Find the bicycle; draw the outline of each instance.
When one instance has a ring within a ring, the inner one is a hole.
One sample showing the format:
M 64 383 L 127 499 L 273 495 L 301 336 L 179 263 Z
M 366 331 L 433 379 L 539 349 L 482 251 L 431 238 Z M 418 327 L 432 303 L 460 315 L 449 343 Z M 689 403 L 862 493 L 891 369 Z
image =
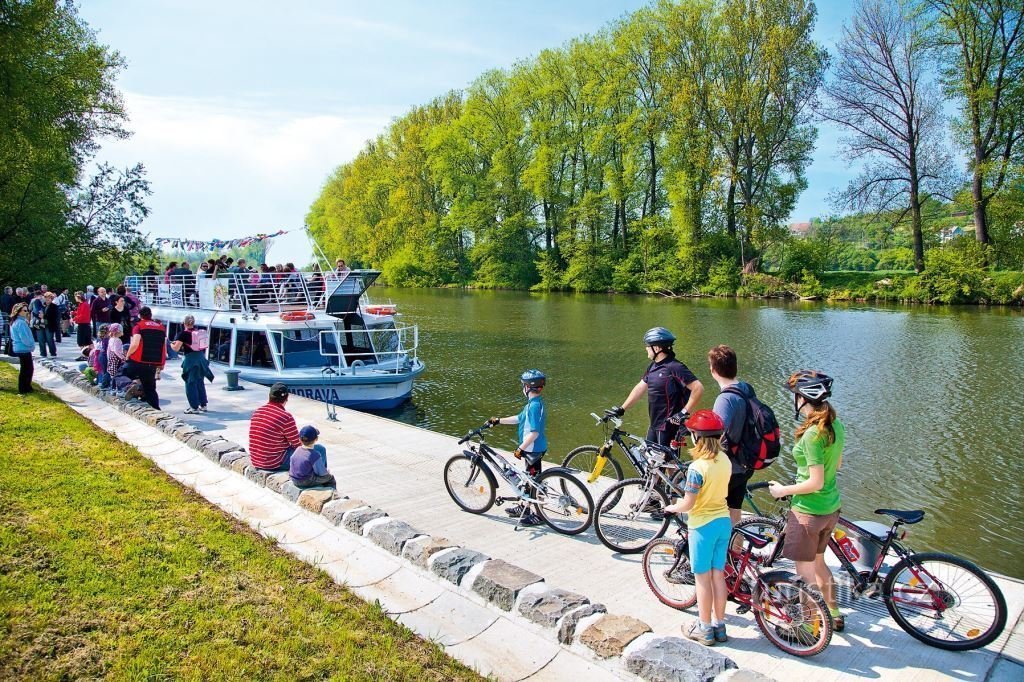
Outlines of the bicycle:
M 818 654 L 827 647 L 832 637 L 833 627 L 827 604 L 819 592 L 811 588 L 792 572 L 784 570 L 762 571 L 762 558 L 755 552 L 768 546 L 772 540 L 736 525 L 731 536 L 724 573 L 729 599 L 739 604 L 738 613 L 753 611 L 755 621 L 764 635 L 772 644 L 791 655 L 806 657 Z M 645 580 L 659 601 L 680 611 L 692 607 L 697 601 L 695 579 L 690 569 L 686 525 L 677 517 L 679 539 L 662 538 L 651 542 L 644 552 L 642 563 Z
M 926 644 L 943 650 L 966 651 L 983 647 L 997 639 L 1006 627 L 1007 613 L 1005 599 L 996 583 L 978 566 L 966 559 L 948 553 L 934 552 L 917 553 L 902 543 L 907 534 L 901 526 L 917 524 L 925 518 L 925 512 L 920 510 L 875 509 L 875 513 L 893 519 L 889 528 L 884 534 L 873 532 L 841 516 L 837 526 L 846 536 L 854 535 L 873 557 L 869 567 L 858 567 L 855 563 L 860 557 L 859 550 L 851 542 L 841 545 L 834 533 L 827 545 L 850 578 L 854 595 L 872 598 L 881 597 L 894 620 L 907 633 Z M 785 538 L 785 516 L 780 517 L 757 517 L 741 521 L 737 526 L 764 535 L 770 542 L 761 550 L 763 566 L 771 567 L 781 554 Z M 891 552 L 899 558 L 890 568 L 885 565 Z M 767 487 L 767 482 L 753 485 Z
M 517 520 L 515 530 L 519 530 L 522 519 L 533 505 L 546 524 L 558 532 L 568 535 L 576 535 L 585 531 L 592 522 L 594 505 L 592 498 L 586 487 L 575 478 L 572 470 L 560 467 L 548 468 L 535 477 L 517 468 L 506 458 L 486 443 L 482 432 L 492 427 L 488 422 L 471 431 L 458 441 L 460 446 L 473 438 L 477 441 L 461 453 L 449 458 L 444 467 L 445 487 L 455 503 L 465 511 L 481 515 L 495 505 L 500 507 L 506 502 L 516 501 L 522 504 L 523 512 Z M 516 495 L 497 498 L 497 482 L 494 471 L 514 489 Z

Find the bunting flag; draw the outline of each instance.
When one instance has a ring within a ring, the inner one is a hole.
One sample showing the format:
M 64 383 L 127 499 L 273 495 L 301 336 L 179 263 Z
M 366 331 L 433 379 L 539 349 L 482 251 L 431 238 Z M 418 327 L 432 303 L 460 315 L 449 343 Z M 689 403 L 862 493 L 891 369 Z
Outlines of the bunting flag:
M 245 247 L 255 243 L 286 234 L 292 231 L 280 230 L 276 233 L 268 234 L 261 233 L 251 236 L 227 240 L 214 239 L 209 241 L 191 240 L 179 238 L 154 238 L 154 243 L 157 248 L 163 248 L 168 247 L 172 249 L 184 251 L 205 252 L 226 249 Z

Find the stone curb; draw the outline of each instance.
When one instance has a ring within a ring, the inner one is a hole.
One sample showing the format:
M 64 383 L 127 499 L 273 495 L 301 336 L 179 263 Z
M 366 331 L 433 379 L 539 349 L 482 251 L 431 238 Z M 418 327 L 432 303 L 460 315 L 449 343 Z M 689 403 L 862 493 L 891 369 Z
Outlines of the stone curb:
M 531 625 L 565 647 L 579 641 L 594 662 L 618 675 L 635 676 L 648 682 L 675 680 L 747 679 L 731 659 L 680 637 L 653 636 L 651 626 L 630 616 L 609 614 L 602 604 L 593 603 L 585 596 L 548 585 L 541 576 L 507 562 L 456 545 L 445 538 L 429 536 L 363 501 L 344 497 L 336 490 L 326 488 L 298 489 L 286 474 L 254 469 L 243 446 L 218 436 L 211 436 L 168 413 L 102 393 L 83 379 L 79 371 L 49 359 L 36 360 L 70 384 L 102 399 L 124 413 L 166 433 L 218 464 L 326 519 L 330 523 L 367 538 L 385 550 L 481 599 L 487 603 Z M 619 666 L 608 666 L 616 659 Z

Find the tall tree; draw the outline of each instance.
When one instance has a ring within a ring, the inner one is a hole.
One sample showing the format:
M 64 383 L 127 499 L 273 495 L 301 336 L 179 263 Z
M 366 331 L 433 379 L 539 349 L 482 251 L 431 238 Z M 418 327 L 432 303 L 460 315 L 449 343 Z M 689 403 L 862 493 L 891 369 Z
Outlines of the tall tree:
M 990 243 L 988 207 L 991 200 L 1002 188 L 1013 166 L 1021 163 L 1021 145 L 1024 137 L 1024 7 L 1019 0 L 925 0 L 938 18 L 938 42 L 944 48 L 945 60 L 944 80 L 948 91 L 962 103 L 960 127 L 970 154 L 971 192 L 977 241 Z
M 945 148 L 945 123 L 940 96 L 936 85 L 928 80 L 929 49 L 923 23 L 894 0 L 860 0 L 837 46 L 837 61 L 832 79 L 825 87 L 826 98 L 819 110 L 823 117 L 838 124 L 849 133 L 842 141 L 846 157 L 854 162 L 864 162 L 864 169 L 839 196 L 841 207 L 858 211 L 873 210 L 880 213 L 898 209 L 895 222 L 900 222 L 909 213 L 911 220 L 915 269 L 920 273 L 924 268 L 924 245 L 922 233 L 922 205 L 933 191 L 939 191 L 947 178 L 950 158 Z

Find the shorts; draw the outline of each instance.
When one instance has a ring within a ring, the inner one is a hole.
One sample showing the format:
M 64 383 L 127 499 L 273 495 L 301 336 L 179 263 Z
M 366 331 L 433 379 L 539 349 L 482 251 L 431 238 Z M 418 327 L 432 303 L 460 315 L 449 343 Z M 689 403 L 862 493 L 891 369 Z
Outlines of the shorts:
M 790 510 L 786 523 L 784 544 L 782 556 L 787 559 L 804 562 L 814 561 L 817 555 L 823 554 L 840 516 L 839 510 L 827 515 L 813 515 Z
M 740 473 L 733 473 L 729 479 L 727 496 L 726 497 L 727 505 L 729 509 L 741 509 L 746 493 L 747 484 L 755 471 L 751 470 Z
M 691 569 L 694 574 L 701 574 L 713 570 L 724 570 L 730 538 L 732 531 L 732 525 L 729 517 L 720 517 L 696 528 L 690 528 L 688 538 Z

